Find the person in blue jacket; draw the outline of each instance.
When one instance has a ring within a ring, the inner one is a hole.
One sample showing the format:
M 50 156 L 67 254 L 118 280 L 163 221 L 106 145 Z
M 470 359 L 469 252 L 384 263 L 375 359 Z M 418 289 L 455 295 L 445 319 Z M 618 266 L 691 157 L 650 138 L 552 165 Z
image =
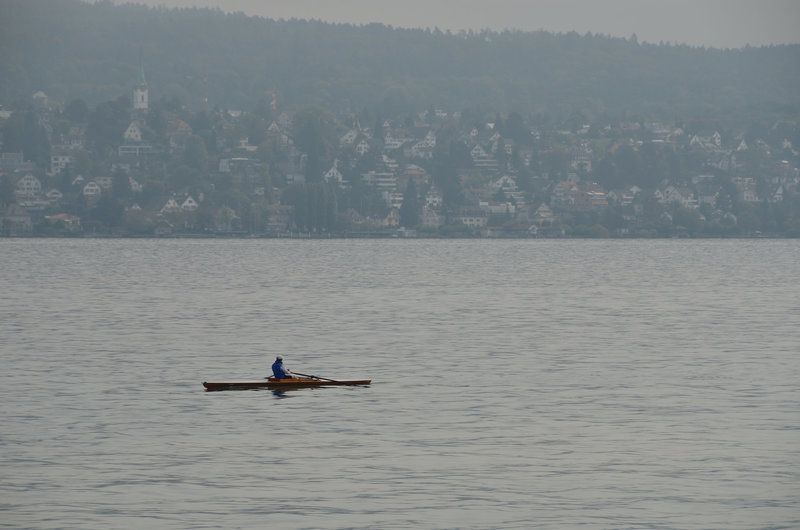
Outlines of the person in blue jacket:
M 294 377 L 289 369 L 284 366 L 282 356 L 277 356 L 276 361 L 272 364 L 272 368 L 273 374 L 276 379 L 290 379 Z

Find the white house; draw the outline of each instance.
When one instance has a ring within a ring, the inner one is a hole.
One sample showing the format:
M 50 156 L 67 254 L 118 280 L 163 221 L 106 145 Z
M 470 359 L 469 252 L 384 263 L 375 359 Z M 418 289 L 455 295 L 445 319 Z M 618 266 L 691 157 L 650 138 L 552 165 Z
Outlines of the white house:
M 126 130 L 123 136 L 124 140 L 130 142 L 142 142 L 142 132 L 140 127 L 137 121 L 132 121 Z
M 335 182 L 341 185 L 343 182 L 343 176 L 341 172 L 337 169 L 338 160 L 334 160 L 333 166 L 323 175 L 324 182 Z
M 48 200 L 54 203 L 56 203 L 63 198 L 63 194 L 59 189 L 53 188 L 47 191 L 45 195 Z
M 355 149 L 356 153 L 360 156 L 364 155 L 369 151 L 370 147 L 369 143 L 366 138 L 360 141 L 357 145 Z
M 83 188 L 82 192 L 84 196 L 88 199 L 98 198 L 102 193 L 102 189 L 97 183 L 93 181 L 89 181 Z
M 141 193 L 143 190 L 143 185 L 130 176 L 129 178 L 129 182 L 130 188 L 133 193 Z
M 494 190 L 501 190 L 501 189 L 505 192 L 513 192 L 517 191 L 517 187 L 516 182 L 512 177 L 506 175 L 491 183 L 491 188 Z
M 426 195 L 425 200 L 425 205 L 430 208 L 437 209 L 442 207 L 443 201 L 443 197 L 441 193 L 437 190 L 435 186 L 431 186 Z
M 493 215 L 502 215 L 506 214 L 513 215 L 516 213 L 516 208 L 514 204 L 509 202 L 481 201 L 479 201 L 479 208 L 488 214 Z
M 160 211 L 160 213 L 176 212 L 181 210 L 181 206 L 176 202 L 174 198 L 170 198 L 165 204 Z
M 27 174 L 19 180 L 16 185 L 16 192 L 18 195 L 30 197 L 41 194 L 42 189 L 41 182 L 31 174 Z
M 67 166 L 72 164 L 74 160 L 73 156 L 70 153 L 57 153 L 51 154 L 51 162 L 50 175 L 60 175 L 61 173 Z
M 427 206 L 423 206 L 422 212 L 420 218 L 420 222 L 421 226 L 426 227 L 441 227 L 444 223 L 444 219 L 432 208 L 426 205 Z
M 113 186 L 113 177 L 109 176 L 99 176 L 94 178 L 94 180 L 102 189 L 106 190 L 110 190 Z
M 189 195 L 183 202 L 180 207 L 183 211 L 193 211 L 199 209 L 199 204 Z
M 384 150 L 392 150 L 401 148 L 405 143 L 409 141 L 407 138 L 398 138 L 394 137 L 390 134 L 387 134 L 384 139 Z
M 351 128 L 346 134 L 341 137 L 339 141 L 341 146 L 347 146 L 352 145 L 355 141 L 358 135 L 357 131 Z

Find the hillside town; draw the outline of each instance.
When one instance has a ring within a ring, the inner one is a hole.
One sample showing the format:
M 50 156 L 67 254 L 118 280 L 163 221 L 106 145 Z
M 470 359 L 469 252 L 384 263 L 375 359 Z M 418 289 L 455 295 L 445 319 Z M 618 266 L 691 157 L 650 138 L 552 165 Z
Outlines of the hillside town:
M 175 98 L 152 102 L 143 67 L 130 93 L 91 109 L 82 101 L 52 102 L 44 92 L 33 93 L 29 101 L 0 109 L 0 233 L 4 236 L 115 236 L 398 237 L 713 237 L 800 236 L 800 157 L 791 140 L 798 125 L 780 121 L 752 128 L 735 126 L 712 129 L 705 123 L 650 121 L 644 118 L 592 122 L 577 115 L 562 123 L 523 119 L 517 114 L 485 116 L 465 111 L 453 113 L 432 107 L 423 112 L 389 117 L 354 110 L 335 114 L 320 108 L 282 109 L 278 90 L 267 91 L 260 107 L 252 111 L 187 109 Z

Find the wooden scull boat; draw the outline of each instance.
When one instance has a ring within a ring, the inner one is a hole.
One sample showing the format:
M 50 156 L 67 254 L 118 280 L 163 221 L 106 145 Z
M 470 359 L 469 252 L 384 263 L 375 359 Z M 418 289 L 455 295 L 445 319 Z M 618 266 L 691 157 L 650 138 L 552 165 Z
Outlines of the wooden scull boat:
M 312 388 L 326 386 L 356 386 L 369 385 L 372 380 L 348 380 L 340 381 L 327 379 L 313 378 L 301 378 L 283 379 L 279 380 L 271 377 L 264 380 L 224 382 L 203 382 L 203 385 L 207 391 L 236 390 L 268 389 L 271 390 L 286 390 L 302 388 Z

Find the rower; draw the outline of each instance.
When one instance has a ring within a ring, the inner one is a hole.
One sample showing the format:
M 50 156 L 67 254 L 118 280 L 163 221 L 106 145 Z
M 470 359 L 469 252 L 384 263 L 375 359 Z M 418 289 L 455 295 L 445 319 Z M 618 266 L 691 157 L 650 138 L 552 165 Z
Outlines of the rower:
M 272 364 L 272 368 L 273 374 L 276 379 L 290 379 L 294 377 L 291 373 L 291 371 L 283 365 L 283 360 L 282 356 L 277 356 L 276 361 Z

